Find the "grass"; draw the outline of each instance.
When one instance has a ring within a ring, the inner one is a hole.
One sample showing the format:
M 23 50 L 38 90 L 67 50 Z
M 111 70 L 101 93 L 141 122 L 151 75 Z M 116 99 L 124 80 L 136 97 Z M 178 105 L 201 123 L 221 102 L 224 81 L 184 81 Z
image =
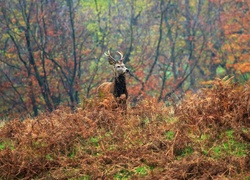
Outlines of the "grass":
M 153 99 L 147 98 L 134 107 L 129 107 L 126 115 L 118 109 L 114 110 L 102 108 L 98 109 L 98 102 L 94 100 L 86 103 L 84 108 L 80 108 L 74 113 L 66 108 L 57 110 L 49 114 L 44 114 L 34 119 L 28 119 L 24 121 L 15 120 L 7 122 L 0 128 L 0 179 L 82 179 L 86 180 L 93 179 L 222 179 L 250 179 L 250 154 L 249 103 L 245 100 L 250 98 L 249 85 L 244 88 L 219 80 L 215 80 L 213 88 L 205 88 L 199 93 L 187 97 L 177 106 L 169 108 Z

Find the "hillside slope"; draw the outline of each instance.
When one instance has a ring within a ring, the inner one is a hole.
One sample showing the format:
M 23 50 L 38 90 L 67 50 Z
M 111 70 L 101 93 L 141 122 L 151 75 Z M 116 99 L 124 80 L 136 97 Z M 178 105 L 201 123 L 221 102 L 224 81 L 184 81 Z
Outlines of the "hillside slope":
M 7 179 L 246 179 L 250 178 L 250 89 L 249 84 L 243 85 L 236 85 L 224 80 L 216 80 L 211 83 L 213 87 L 201 89 L 197 94 L 188 94 L 180 104 L 169 108 L 153 99 L 145 99 L 135 107 L 129 107 L 126 115 L 118 110 L 112 110 L 98 109 L 94 100 L 90 102 L 83 108 L 79 108 L 73 113 L 68 109 L 57 110 L 50 114 L 44 114 L 34 119 L 28 119 L 24 121 L 15 120 L 5 123 L 0 130 L 0 179 Z

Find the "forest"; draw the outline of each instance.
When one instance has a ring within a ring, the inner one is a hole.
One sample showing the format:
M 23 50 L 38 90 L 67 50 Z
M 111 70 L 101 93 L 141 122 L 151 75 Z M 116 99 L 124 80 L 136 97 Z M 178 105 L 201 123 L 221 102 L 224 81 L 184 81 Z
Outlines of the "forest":
M 160 101 L 167 103 L 169 98 L 180 99 L 187 91 L 196 92 L 205 83 L 217 77 L 222 78 L 226 76 L 233 77 L 233 82 L 244 83 L 249 80 L 250 64 L 249 58 L 250 26 L 250 19 L 249 0 L 162 0 L 156 1 L 148 0 L 6 0 L 0 0 L 0 27 L 0 117 L 6 119 L 18 117 L 23 118 L 28 116 L 33 117 L 44 111 L 51 112 L 61 106 L 68 106 L 73 108 L 80 104 L 82 99 L 94 97 L 96 87 L 103 82 L 112 80 L 112 70 L 103 54 L 109 50 L 113 52 L 120 51 L 124 54 L 124 61 L 132 74 L 127 76 L 127 83 L 130 96 L 130 101 L 133 105 L 142 97 L 156 97 Z
M 0 0 L 0 179 L 78 180 L 105 179 L 125 180 L 130 179 L 175 179 L 182 180 L 197 179 L 250 180 L 250 29 L 250 0 Z M 104 82 L 113 80 L 114 73 L 109 59 L 106 55 L 109 51 L 115 59 L 119 58 L 116 51 L 121 52 L 124 56 L 123 62 L 129 70 L 126 78 L 128 97 L 123 108 L 113 107 L 111 102 L 97 95 L 97 87 Z

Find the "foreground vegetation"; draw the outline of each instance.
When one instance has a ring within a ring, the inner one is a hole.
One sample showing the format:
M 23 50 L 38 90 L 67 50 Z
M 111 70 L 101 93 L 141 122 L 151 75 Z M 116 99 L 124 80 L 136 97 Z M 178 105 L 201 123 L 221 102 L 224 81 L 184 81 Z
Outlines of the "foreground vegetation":
M 0 130 L 0 179 L 7 179 L 203 179 L 250 179 L 250 163 L 250 89 L 249 84 L 243 85 L 236 85 L 224 80 L 215 80 L 212 87 L 201 89 L 197 94 L 188 94 L 181 103 L 170 108 L 152 99 L 145 98 L 136 107 L 129 107 L 126 115 L 117 110 L 112 111 L 104 109 L 98 109 L 94 100 L 85 104 L 73 113 L 67 108 L 56 110 L 50 114 L 43 114 L 34 119 L 29 119 L 22 121 L 17 119 L 3 124 Z

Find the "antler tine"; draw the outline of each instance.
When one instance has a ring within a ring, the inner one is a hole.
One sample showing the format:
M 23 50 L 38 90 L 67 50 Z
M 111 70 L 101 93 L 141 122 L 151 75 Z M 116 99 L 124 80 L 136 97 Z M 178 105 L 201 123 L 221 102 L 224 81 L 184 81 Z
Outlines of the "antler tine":
M 105 51 L 104 55 L 108 57 L 112 56 L 110 55 L 110 51 L 108 50 L 107 54 Z
M 104 52 L 105 57 L 106 56 L 109 56 L 109 49 L 108 52 L 108 54 L 106 52 Z
M 105 52 L 104 54 L 107 56 L 111 56 L 110 51 L 109 49 L 107 53 Z
M 118 61 L 123 61 L 123 54 L 121 52 L 117 51 L 116 51 L 120 56 L 120 60 Z
M 104 55 L 113 60 L 116 61 L 114 57 L 113 58 L 110 52 L 110 51 L 109 49 L 107 53 L 104 53 Z

